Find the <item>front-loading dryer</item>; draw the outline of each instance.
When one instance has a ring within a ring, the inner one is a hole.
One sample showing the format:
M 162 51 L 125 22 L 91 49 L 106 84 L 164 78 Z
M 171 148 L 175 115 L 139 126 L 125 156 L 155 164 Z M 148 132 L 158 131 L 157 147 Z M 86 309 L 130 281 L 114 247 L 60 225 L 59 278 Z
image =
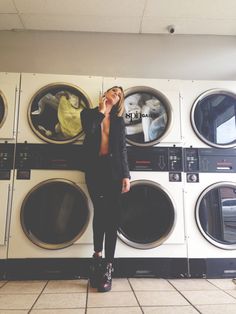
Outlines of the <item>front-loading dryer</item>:
M 0 142 L 7 141 L 14 141 L 16 137 L 17 111 L 20 79 L 20 73 L 0 73 Z
M 21 81 L 19 120 L 17 139 L 17 143 L 41 143 L 66 144 L 74 142 L 78 142 L 83 134 L 80 118 L 80 113 L 85 107 L 89 108 L 98 103 L 99 95 L 102 85 L 102 77 L 61 75 L 23 73 Z
M 236 273 L 236 172 L 236 153 L 235 149 L 220 150 L 213 148 L 187 148 L 184 150 L 185 160 L 185 195 L 184 197 L 186 221 L 186 230 L 188 250 L 188 256 L 190 268 L 190 275 L 193 277 L 235 277 Z
M 85 183 L 84 174 L 80 169 L 81 145 L 56 145 L 34 144 L 17 144 L 16 155 L 16 170 L 10 229 L 10 238 L 8 251 L 9 267 L 9 276 L 19 275 L 19 269 L 23 275 L 24 269 L 28 275 L 30 269 L 32 270 L 31 274 L 34 278 L 36 272 L 40 273 L 40 270 L 46 276 L 47 270 L 50 264 L 54 273 L 58 263 L 61 263 L 65 270 L 72 271 L 72 266 L 73 259 L 76 259 L 76 272 L 83 271 L 78 265 L 78 259 L 83 259 L 90 258 L 93 250 L 92 239 L 91 217 L 92 213 L 92 206 Z
M 15 147 L 13 143 L 9 144 L 8 142 L 4 144 L 0 144 L 0 279 L 4 278 L 6 270 L 7 249 L 9 237 L 9 223 L 11 208 L 12 199 L 13 177 L 14 153 Z
M 116 257 L 122 269 L 121 273 L 130 276 L 137 275 L 151 275 L 165 277 L 178 277 L 187 276 L 187 251 L 185 237 L 184 210 L 183 205 L 182 164 L 182 147 L 158 147 L 142 148 L 127 147 L 131 178 L 131 189 L 129 193 L 123 195 L 123 199 L 121 221 L 118 233 L 118 239 L 115 258 Z
M 180 118 L 180 100 L 179 89 L 177 80 L 151 79 L 129 78 L 104 78 L 103 91 L 105 91 L 113 86 L 120 86 L 124 89 L 125 99 L 125 106 L 124 119 L 126 131 L 126 137 L 127 143 L 135 146 L 144 147 L 156 145 L 165 146 L 180 145 L 182 141 Z
M 190 147 L 190 146 L 198 148 L 205 147 L 213 147 L 223 149 L 236 147 L 236 81 L 180 81 L 181 105 L 181 119 L 183 134 L 183 142 L 185 147 Z

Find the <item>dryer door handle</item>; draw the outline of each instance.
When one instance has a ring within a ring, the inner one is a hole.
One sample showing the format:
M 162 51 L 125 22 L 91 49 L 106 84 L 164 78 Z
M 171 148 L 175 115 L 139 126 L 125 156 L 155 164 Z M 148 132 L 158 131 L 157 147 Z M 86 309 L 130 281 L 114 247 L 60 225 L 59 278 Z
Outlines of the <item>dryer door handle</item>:
M 7 241 L 7 234 L 8 228 L 7 228 L 9 220 L 11 204 L 11 199 L 12 191 L 11 186 L 10 184 L 6 184 L 2 189 L 1 202 L 2 202 L 1 206 L 0 217 L 0 221 L 2 225 L 0 227 L 0 245 L 5 245 Z

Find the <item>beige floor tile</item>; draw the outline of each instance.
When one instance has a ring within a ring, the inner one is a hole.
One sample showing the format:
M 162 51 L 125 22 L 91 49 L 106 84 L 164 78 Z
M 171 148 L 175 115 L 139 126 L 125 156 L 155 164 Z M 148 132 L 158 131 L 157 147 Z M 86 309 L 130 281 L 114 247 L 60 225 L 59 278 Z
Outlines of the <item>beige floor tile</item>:
M 182 314 L 199 314 L 199 313 L 194 307 L 190 306 L 170 306 L 166 307 L 143 307 L 144 314 Z
M 196 306 L 202 314 L 223 314 L 221 313 L 228 314 L 235 314 L 236 312 L 236 304 L 227 304 L 221 305 L 218 304 L 214 305 L 198 305 Z
M 185 291 L 192 290 L 190 291 L 199 290 L 217 290 L 217 287 L 210 283 L 205 279 L 172 279 L 168 281 L 178 290 L 181 291 Z
M 6 295 L 2 294 L 4 295 L 0 295 L 0 309 L 22 309 L 20 310 L 26 309 L 30 309 L 37 298 L 39 296 L 36 294 L 20 294 L 22 295 L 16 294 Z
M 0 281 L 0 287 L 2 287 L 6 282 L 7 281 Z
M 59 294 L 42 294 L 39 298 L 34 306 L 34 309 L 52 309 L 50 308 L 58 309 L 62 308 L 66 309 L 75 308 L 85 308 L 86 298 L 86 293 L 73 293 L 61 294 L 57 293 Z
M 47 282 L 48 281 L 8 281 L 0 290 L 0 294 L 38 294 L 42 291 L 45 286 Z
M 128 279 L 124 278 L 114 278 L 112 281 L 112 291 L 131 291 L 131 287 L 129 283 Z
M 208 290 L 207 292 L 205 291 L 183 291 L 182 294 L 189 300 L 191 304 L 197 305 L 206 304 L 219 304 L 236 303 L 236 299 L 235 299 L 224 292 L 219 290 L 213 291 Z
M 0 310 L 0 314 L 28 314 L 28 310 Z
M 48 310 L 34 310 L 29 313 L 32 314 L 85 314 L 85 309 L 58 309 L 52 310 L 54 309 L 50 309 Z
M 87 313 L 88 314 L 141 314 L 142 312 L 140 308 L 138 307 L 113 307 L 109 308 L 88 308 Z
M 129 280 L 132 286 L 135 291 L 143 291 L 152 290 L 173 291 L 174 289 L 168 281 L 164 279 L 152 278 L 130 278 Z
M 101 307 L 130 306 L 138 306 L 138 304 L 133 292 L 112 292 L 104 293 L 92 292 L 88 294 L 88 307 Z
M 226 293 L 231 295 L 232 297 L 236 298 L 236 289 L 234 290 L 225 290 Z
M 46 287 L 43 292 L 44 293 L 66 293 L 81 292 L 85 292 L 87 291 L 87 287 L 88 281 L 86 280 L 57 280 L 53 281 L 49 281 Z
M 143 306 L 150 306 L 179 305 L 189 305 L 189 304 L 178 292 L 174 291 L 137 291 L 135 293 L 142 307 Z
M 236 287 L 234 283 L 233 284 L 232 279 L 208 279 L 209 282 L 221 289 L 226 290 L 231 290 L 236 289 Z
M 122 278 L 118 279 L 120 278 L 114 278 L 112 281 L 112 291 L 130 291 L 132 290 L 130 285 L 127 279 Z M 98 290 L 95 288 L 93 288 L 89 286 L 89 292 L 95 292 Z

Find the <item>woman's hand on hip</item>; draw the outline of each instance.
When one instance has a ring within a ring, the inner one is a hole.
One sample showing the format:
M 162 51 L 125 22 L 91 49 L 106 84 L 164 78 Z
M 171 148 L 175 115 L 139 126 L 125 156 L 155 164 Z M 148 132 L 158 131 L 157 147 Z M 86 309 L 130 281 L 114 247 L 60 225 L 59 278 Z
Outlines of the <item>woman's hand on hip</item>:
M 122 193 L 124 193 L 129 192 L 130 188 L 130 179 L 128 178 L 123 178 L 122 183 Z

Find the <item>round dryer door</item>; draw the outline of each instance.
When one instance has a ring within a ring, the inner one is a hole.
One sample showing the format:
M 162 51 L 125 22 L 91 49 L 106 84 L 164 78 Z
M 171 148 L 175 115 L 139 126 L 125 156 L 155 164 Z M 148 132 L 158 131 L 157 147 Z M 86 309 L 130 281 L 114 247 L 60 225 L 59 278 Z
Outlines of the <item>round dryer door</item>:
M 194 103 L 192 108 L 191 117 L 192 125 L 194 130 L 201 140 L 211 146 L 219 148 L 228 148 L 236 146 L 236 94 L 227 91 L 215 89 L 214 90 L 210 90 L 202 94 L 198 97 Z
M 62 180 L 56 179 L 54 180 L 47 180 L 34 187 L 27 195 L 21 207 L 21 225 L 27 237 L 34 243 L 42 248 L 51 249 L 61 249 L 69 246 L 79 239 L 86 229 L 88 224 L 90 215 L 87 198 L 83 191 L 75 184 L 67 180 Z
M 147 249 L 159 246 L 169 237 L 173 230 L 175 224 L 176 214 L 174 203 L 166 191 L 161 186 L 154 182 L 146 180 L 138 180 L 131 183 L 131 189 L 129 193 L 123 195 L 123 199 L 121 221 L 118 233 L 119 238 L 128 245 L 140 249 Z
M 137 86 L 125 90 L 125 106 L 124 119 L 126 130 L 126 138 L 128 143 L 138 146 L 151 146 L 160 142 L 168 133 L 172 124 L 173 115 L 170 103 L 166 96 L 157 90 L 149 87 Z
M 86 93 L 76 86 L 65 84 L 56 83 L 45 86 L 41 89 L 33 96 L 28 109 L 28 120 L 32 129 L 38 137 L 49 143 L 66 144 L 75 141 L 82 133 L 82 128 L 80 116 L 82 110 L 86 107 L 91 107 L 91 103 Z
M 199 228 L 204 237 L 212 244 L 223 249 L 236 249 L 236 183 L 226 182 L 222 182 L 220 183 L 216 183 L 208 187 L 200 196 L 196 205 L 196 220 Z
M 7 112 L 7 107 L 5 99 L 2 93 L 1 92 L 0 90 L 0 127 L 2 126 L 5 120 Z

